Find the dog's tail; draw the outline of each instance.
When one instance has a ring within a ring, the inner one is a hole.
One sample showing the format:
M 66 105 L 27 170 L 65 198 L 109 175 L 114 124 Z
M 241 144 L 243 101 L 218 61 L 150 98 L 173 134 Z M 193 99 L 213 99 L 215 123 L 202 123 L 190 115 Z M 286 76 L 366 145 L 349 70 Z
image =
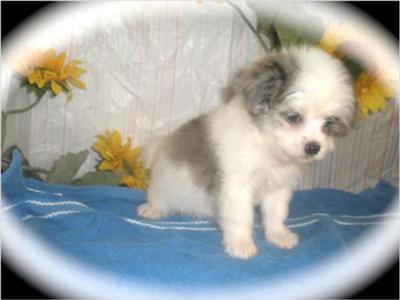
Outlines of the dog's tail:
M 141 152 L 140 157 L 140 159 L 144 167 L 144 168 L 149 169 L 151 168 L 156 156 L 157 152 L 160 147 L 160 146 L 163 141 L 163 137 L 156 137 L 148 140 L 144 142 Z

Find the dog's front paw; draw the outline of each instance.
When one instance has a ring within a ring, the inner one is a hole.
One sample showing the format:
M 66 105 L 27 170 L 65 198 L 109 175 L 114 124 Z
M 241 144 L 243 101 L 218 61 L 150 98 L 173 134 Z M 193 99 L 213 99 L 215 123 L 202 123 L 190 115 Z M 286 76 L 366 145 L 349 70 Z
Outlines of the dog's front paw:
M 247 241 L 240 241 L 226 242 L 225 245 L 225 252 L 231 256 L 234 257 L 242 259 L 247 259 L 251 258 L 257 254 L 257 248 L 253 241 L 249 241 L 245 240 Z
M 299 240 L 299 239 L 297 235 L 286 228 L 283 229 L 278 231 L 276 231 L 267 233 L 266 238 L 268 241 L 277 246 L 283 248 L 287 249 L 291 249 L 297 245 Z
M 158 219 L 164 216 L 164 214 L 160 211 L 156 209 L 153 205 L 147 202 L 145 203 L 140 205 L 137 209 L 137 214 L 141 217 L 149 219 Z

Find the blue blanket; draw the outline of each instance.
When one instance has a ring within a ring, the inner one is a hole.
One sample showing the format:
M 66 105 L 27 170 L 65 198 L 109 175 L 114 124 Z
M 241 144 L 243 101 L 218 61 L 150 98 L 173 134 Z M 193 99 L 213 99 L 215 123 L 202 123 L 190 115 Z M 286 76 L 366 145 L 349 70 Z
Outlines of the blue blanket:
M 368 189 L 357 195 L 342 191 L 329 189 L 318 189 L 296 192 L 290 208 L 290 214 L 287 225 L 300 236 L 300 244 L 293 250 L 280 249 L 266 242 L 258 219 L 254 233 L 259 254 L 253 259 L 247 261 L 231 258 L 224 253 L 221 243 L 221 234 L 214 222 L 207 220 L 198 220 L 181 216 L 172 216 L 161 220 L 153 221 L 142 219 L 136 215 L 136 207 L 145 200 L 145 192 L 119 187 L 96 186 L 92 187 L 76 187 L 51 185 L 34 180 L 23 178 L 20 167 L 21 157 L 15 150 L 12 164 L 2 177 L 2 190 L 7 199 L 3 205 L 2 212 L 12 212 L 24 226 L 35 232 L 62 251 L 84 263 L 105 270 L 115 276 L 170 288 L 183 287 L 197 288 L 231 286 L 241 283 L 257 283 L 284 277 L 291 273 L 315 266 L 335 254 L 340 253 L 351 253 L 348 248 L 375 224 L 380 223 L 394 224 L 395 214 L 385 212 L 398 190 L 386 182 L 380 182 L 373 188 Z

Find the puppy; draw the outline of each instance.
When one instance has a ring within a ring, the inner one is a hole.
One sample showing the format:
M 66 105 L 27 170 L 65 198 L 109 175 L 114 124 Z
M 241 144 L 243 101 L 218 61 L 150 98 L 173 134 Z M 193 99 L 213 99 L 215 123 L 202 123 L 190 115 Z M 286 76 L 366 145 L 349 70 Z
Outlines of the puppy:
M 222 231 L 225 252 L 234 257 L 248 260 L 258 252 L 252 237 L 254 207 L 260 205 L 266 240 L 279 247 L 290 249 L 298 244 L 298 236 L 285 226 L 289 203 L 294 187 L 304 165 L 323 158 L 327 152 L 333 150 L 335 137 L 343 136 L 351 128 L 355 116 L 356 104 L 350 74 L 341 62 L 319 49 L 306 47 L 284 49 L 269 54 L 249 67 L 239 71 L 225 89 L 223 105 L 188 122 L 174 132 L 144 147 L 142 159 L 146 167 L 151 169 L 147 201 L 138 207 L 138 215 L 145 218 L 154 219 L 177 213 L 216 219 Z

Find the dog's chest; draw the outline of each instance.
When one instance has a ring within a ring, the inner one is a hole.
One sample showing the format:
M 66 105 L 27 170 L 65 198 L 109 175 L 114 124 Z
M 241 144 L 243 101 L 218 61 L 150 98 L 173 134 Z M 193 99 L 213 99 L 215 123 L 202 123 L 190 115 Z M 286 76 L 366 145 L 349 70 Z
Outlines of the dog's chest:
M 232 177 L 239 178 L 241 182 L 246 182 L 256 189 L 267 188 L 267 189 L 276 188 L 283 186 L 292 187 L 296 181 L 298 176 L 298 166 L 279 161 L 272 155 L 270 150 L 258 140 L 254 138 L 250 139 L 242 139 L 242 143 L 235 148 L 233 147 L 223 147 L 221 152 L 219 154 L 221 161 L 223 170 L 222 174 L 230 178 Z
M 278 164 L 272 163 L 267 159 L 263 159 L 265 160 L 260 160 L 259 164 L 255 165 L 251 173 L 251 178 L 254 183 L 257 190 L 270 189 L 277 189 L 281 187 L 285 187 L 292 188 L 297 180 L 298 174 L 298 168 L 294 166 L 286 164 Z
M 294 189 L 300 172 L 298 165 L 283 162 L 276 159 L 271 153 L 268 148 L 258 147 L 252 151 L 252 158 L 249 162 L 248 179 L 253 187 L 254 194 L 259 198 L 261 198 L 263 194 L 283 188 L 286 189 Z

